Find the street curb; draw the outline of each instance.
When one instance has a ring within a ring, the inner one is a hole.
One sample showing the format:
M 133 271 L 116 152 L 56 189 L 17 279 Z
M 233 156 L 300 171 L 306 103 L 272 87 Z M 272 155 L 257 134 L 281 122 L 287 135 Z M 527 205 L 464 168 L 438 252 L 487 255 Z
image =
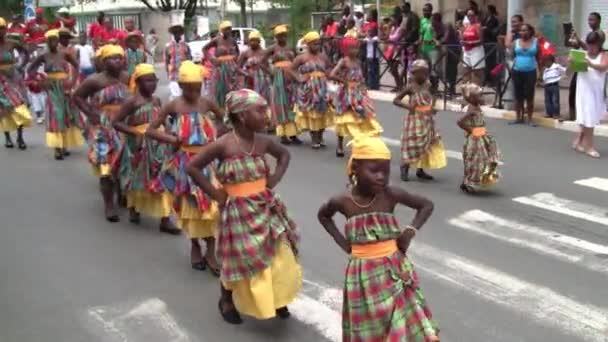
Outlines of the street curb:
M 568 121 L 560 122 L 555 119 L 540 117 L 534 117 L 533 122 L 542 127 L 574 132 L 578 132 L 580 129 L 579 125 L 572 121 Z M 489 106 L 483 106 L 484 116 L 491 118 L 506 120 L 515 120 L 516 116 L 515 111 L 494 108 Z M 370 97 L 374 100 L 388 102 L 392 102 L 395 96 L 395 94 L 387 92 L 370 90 L 369 93 Z M 594 135 L 597 136 L 608 137 L 608 125 L 600 125 L 594 129 Z M 460 102 L 448 101 L 446 107 L 447 110 L 459 112 L 462 111 Z M 435 108 L 438 110 L 443 110 L 443 101 L 437 101 Z M 540 115 L 538 112 L 536 115 Z

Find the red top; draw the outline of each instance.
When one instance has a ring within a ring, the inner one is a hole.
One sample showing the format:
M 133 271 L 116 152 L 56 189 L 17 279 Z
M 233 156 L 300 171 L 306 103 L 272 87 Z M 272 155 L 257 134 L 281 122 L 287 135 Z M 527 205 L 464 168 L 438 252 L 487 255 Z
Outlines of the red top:
M 58 18 L 55 23 L 55 28 L 66 28 L 71 31 L 75 33 L 76 20 L 74 17 L 70 16 L 65 18 L 61 17 Z
M 88 35 L 91 40 L 92 40 L 94 49 L 98 49 L 98 39 L 104 40 L 103 39 L 106 30 L 105 27 L 97 22 L 94 22 L 94 23 L 90 25 Z
M 373 21 L 368 21 L 367 23 L 366 21 L 362 27 L 362 32 L 365 34 L 367 34 L 368 31 L 374 28 L 378 29 L 378 23 Z
M 36 44 L 40 44 L 44 43 L 45 39 L 44 35 L 50 28 L 49 23 L 44 19 L 39 20 L 37 19 L 33 19 L 27 22 L 26 27 L 27 41 Z
M 7 33 L 11 34 L 12 33 L 17 33 L 23 36 L 25 36 L 26 30 L 26 25 L 21 23 L 16 24 L 12 23 L 9 23 L 7 30 Z
M 36 74 L 31 75 L 29 74 L 26 76 L 25 83 L 30 91 L 33 93 L 38 93 L 42 92 L 42 86 L 44 82 L 46 77 L 41 73 L 39 72 L 34 73 Z
M 333 24 L 326 26 L 324 33 L 324 35 L 329 37 L 333 37 L 337 35 L 339 26 L 337 22 L 334 22 Z
M 465 44 L 464 45 L 464 51 L 468 51 L 474 48 L 476 45 L 467 44 L 467 42 L 479 41 L 481 38 L 479 34 L 479 32 L 480 24 L 472 24 L 465 28 L 462 37 Z

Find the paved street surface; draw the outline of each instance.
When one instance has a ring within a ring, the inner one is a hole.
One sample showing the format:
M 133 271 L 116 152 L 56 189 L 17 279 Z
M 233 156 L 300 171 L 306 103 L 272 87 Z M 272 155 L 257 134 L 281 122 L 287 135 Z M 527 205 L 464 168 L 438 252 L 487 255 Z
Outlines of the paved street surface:
M 100 341 L 105 342 L 333 341 L 341 341 L 341 289 L 346 258 L 317 222 L 316 212 L 321 203 L 346 187 L 345 161 L 334 158 L 335 139 L 328 133 L 328 151 L 314 152 L 306 146 L 291 149 L 293 161 L 279 189 L 302 233 L 302 258 L 305 280 L 301 295 L 291 307 L 292 320 L 257 322 L 248 318 L 243 326 L 234 327 L 223 323 L 217 310 L 219 283 L 209 273 L 190 270 L 186 237 L 165 236 L 157 232 L 157 222 L 146 218 L 140 227 L 128 224 L 126 211 L 120 224 L 109 224 L 103 219 L 97 182 L 87 165 L 85 148 L 77 151 L 66 162 L 53 161 L 52 151 L 44 147 L 44 130 L 42 126 L 27 130 L 28 152 L 0 149 L 0 322 L 0 342 Z M 432 172 L 437 181 L 400 183 L 398 171 L 398 142 L 403 112 L 386 103 L 377 103 L 377 111 L 393 153 L 392 183 L 434 200 L 436 210 L 412 246 L 410 254 L 418 270 L 423 289 L 442 330 L 442 341 L 483 342 L 550 341 L 554 342 L 607 341 L 608 310 L 608 139 L 598 138 L 598 146 L 605 159 L 594 160 L 570 150 L 571 133 L 540 128 L 511 127 L 503 120 L 488 120 L 489 131 L 495 135 L 504 155 L 503 180 L 494 191 L 473 196 L 464 195 L 458 188 L 462 177 L 460 154 L 464 134 L 454 125 L 459 113 L 438 113 L 438 125 L 450 157 L 447 168 Z M 403 224 L 408 223 L 413 212 L 402 208 L 397 213 Z M 158 90 L 164 97 L 166 88 Z

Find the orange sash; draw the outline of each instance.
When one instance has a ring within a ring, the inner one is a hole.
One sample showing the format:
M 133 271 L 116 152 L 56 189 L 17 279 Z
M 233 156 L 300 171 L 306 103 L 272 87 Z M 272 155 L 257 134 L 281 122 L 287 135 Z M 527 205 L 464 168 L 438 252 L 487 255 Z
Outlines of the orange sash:
M 366 244 L 355 244 L 351 246 L 351 256 L 362 259 L 372 259 L 390 256 L 398 250 L 397 244 L 395 239 L 390 240 L 372 243 Z
M 312 78 L 325 78 L 326 76 L 326 74 L 324 72 L 320 71 L 315 71 L 305 74 L 308 75 Z
M 415 109 L 415 111 L 425 113 L 431 113 L 432 111 L 432 106 L 430 105 L 420 105 L 422 106 L 417 106 Z
M 131 127 L 138 133 L 136 134 L 141 136 L 145 135 L 145 133 L 149 125 L 150 124 L 142 124 L 137 126 Z
M 197 154 L 201 152 L 203 147 L 205 147 L 202 145 L 182 145 L 179 149 L 187 153 L 193 154 Z
M 471 131 L 471 135 L 475 137 L 481 137 L 485 136 L 487 132 L 485 127 L 473 127 Z
M 119 113 L 121 105 L 113 104 L 108 104 L 110 105 L 105 105 L 101 107 L 102 110 L 106 116 L 110 119 L 112 119 Z
M 362 83 L 358 82 L 350 81 L 346 83 L 349 88 L 356 88 Z
M 266 178 L 262 178 L 255 181 L 239 183 L 235 184 L 224 184 L 222 185 L 227 194 L 232 197 L 245 197 L 256 194 L 260 193 L 266 190 L 267 186 L 267 182 Z
M 68 73 L 64 72 L 51 72 L 47 74 L 47 77 L 54 80 L 64 80 L 68 78 L 69 77 Z
M 221 62 L 225 62 L 234 60 L 235 58 L 235 56 L 233 55 L 225 55 L 223 56 L 217 57 L 217 60 Z
M 290 61 L 279 61 L 274 63 L 273 62 L 273 66 L 277 68 L 284 69 L 286 69 L 291 68 L 293 63 Z

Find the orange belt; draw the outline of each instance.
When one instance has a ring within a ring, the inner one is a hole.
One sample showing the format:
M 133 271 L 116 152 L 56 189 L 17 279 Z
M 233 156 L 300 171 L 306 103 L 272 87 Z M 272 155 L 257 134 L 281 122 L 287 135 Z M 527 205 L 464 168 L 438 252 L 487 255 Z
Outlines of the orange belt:
M 145 133 L 149 125 L 150 124 L 143 124 L 135 126 L 132 128 L 138 133 L 136 134 L 141 136 L 145 135 Z
M 266 190 L 267 186 L 267 182 L 266 178 L 262 178 L 255 181 L 238 183 L 236 184 L 224 184 L 222 185 L 227 194 L 232 197 L 245 197 L 256 194 L 260 193 Z
M 372 243 L 366 244 L 355 244 L 351 246 L 351 255 L 356 258 L 363 259 L 372 259 L 386 257 L 391 255 L 398 251 L 397 243 L 395 239 L 390 240 Z
M 475 137 L 481 137 L 485 136 L 487 132 L 485 127 L 473 127 L 471 131 L 471 135 Z
M 108 118 L 113 119 L 118 113 L 120 111 L 121 105 L 113 104 L 108 104 L 110 105 L 105 105 L 101 107 L 101 108 L 104 113 Z
M 68 78 L 69 77 L 68 73 L 64 72 L 51 72 L 47 74 L 47 77 L 54 80 L 64 80 Z
M 415 111 L 423 112 L 424 113 L 428 113 L 432 112 L 432 106 L 430 105 L 420 105 L 422 106 L 417 106 L 415 109 Z
M 351 88 L 356 88 L 362 83 L 358 82 L 350 81 L 348 82 L 347 83 L 348 87 Z
M 313 78 L 325 78 L 326 76 L 326 74 L 324 72 L 320 71 L 315 71 L 305 74 L 308 75 Z
M 201 152 L 204 146 L 202 145 L 182 145 L 179 149 L 187 153 L 193 154 L 197 154 Z
M 277 68 L 286 69 L 291 68 L 293 63 L 290 61 L 280 61 L 273 63 L 273 66 Z
M 233 55 L 225 55 L 223 56 L 217 57 L 217 60 L 221 62 L 225 62 L 234 60 L 235 58 L 235 56 Z

